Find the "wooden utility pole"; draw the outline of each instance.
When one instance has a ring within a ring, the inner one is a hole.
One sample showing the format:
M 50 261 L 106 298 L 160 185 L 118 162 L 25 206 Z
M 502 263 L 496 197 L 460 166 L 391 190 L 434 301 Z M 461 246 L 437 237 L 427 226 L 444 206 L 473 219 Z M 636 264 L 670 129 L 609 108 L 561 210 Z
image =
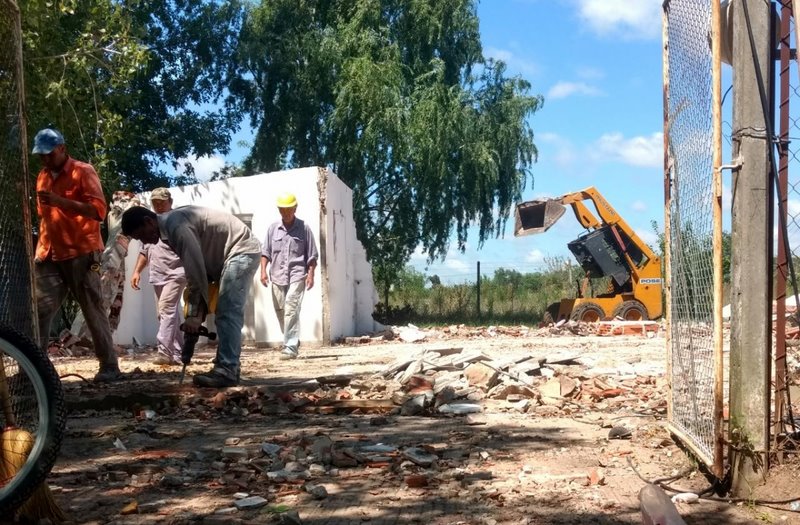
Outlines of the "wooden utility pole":
M 731 271 L 732 275 L 730 354 L 730 406 L 729 435 L 731 443 L 732 489 L 736 497 L 751 497 L 753 489 L 763 480 L 767 468 L 769 435 L 771 317 L 771 229 L 768 204 L 771 190 L 769 172 L 770 131 L 765 112 L 769 110 L 769 103 L 764 107 L 764 97 L 772 97 L 770 20 L 771 4 L 762 0 L 739 0 L 733 11 L 733 109 L 732 158 L 741 161 L 741 168 L 733 172 L 732 247 Z
M 481 278 L 480 265 L 480 261 L 477 261 L 477 301 L 476 306 L 477 318 L 480 322 L 481 316 Z

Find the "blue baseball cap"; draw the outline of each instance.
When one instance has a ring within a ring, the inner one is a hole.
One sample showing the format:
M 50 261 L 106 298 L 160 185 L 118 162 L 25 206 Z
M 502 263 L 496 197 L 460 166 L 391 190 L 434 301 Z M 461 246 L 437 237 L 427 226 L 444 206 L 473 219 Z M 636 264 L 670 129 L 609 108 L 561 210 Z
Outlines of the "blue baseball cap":
M 49 128 L 46 128 L 39 131 L 34 138 L 34 147 L 32 151 L 33 154 L 42 154 L 46 155 L 50 153 L 59 145 L 66 144 L 63 135 L 57 130 Z

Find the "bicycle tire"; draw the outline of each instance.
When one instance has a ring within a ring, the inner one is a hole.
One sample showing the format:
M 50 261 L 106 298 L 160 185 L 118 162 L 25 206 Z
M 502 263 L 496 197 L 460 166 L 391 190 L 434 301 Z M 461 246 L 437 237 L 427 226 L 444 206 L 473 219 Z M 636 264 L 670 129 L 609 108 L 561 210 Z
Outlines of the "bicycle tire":
M 24 464 L 10 479 L 0 480 L 0 516 L 11 516 L 28 498 L 39 485 L 45 481 L 56 461 L 64 434 L 66 419 L 66 408 L 63 389 L 57 372 L 46 354 L 30 338 L 13 328 L 0 325 L 0 357 L 3 361 L 9 383 L 15 383 L 9 386 L 13 414 L 16 420 L 16 426 L 32 434 L 34 438 L 33 447 Z M 35 395 L 36 415 L 24 413 L 26 406 L 25 396 Z M 4 413 L 0 409 L 0 431 L 9 425 Z

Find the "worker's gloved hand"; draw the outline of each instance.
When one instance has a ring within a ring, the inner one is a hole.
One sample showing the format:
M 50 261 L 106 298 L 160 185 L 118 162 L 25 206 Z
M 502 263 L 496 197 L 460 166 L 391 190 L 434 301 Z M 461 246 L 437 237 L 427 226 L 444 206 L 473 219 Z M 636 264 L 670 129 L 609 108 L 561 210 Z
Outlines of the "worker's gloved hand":
M 187 317 L 184 322 L 181 326 L 182 331 L 183 331 L 187 334 L 199 334 L 202 322 L 202 318 L 193 316 L 191 317 Z

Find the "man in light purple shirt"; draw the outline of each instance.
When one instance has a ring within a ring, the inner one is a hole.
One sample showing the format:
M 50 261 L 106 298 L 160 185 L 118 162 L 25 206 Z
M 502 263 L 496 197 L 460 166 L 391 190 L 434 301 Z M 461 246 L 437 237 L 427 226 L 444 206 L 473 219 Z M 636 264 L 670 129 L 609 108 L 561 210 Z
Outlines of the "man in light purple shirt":
M 293 194 L 288 193 L 280 195 L 277 202 L 281 220 L 274 223 L 268 228 L 261 256 L 261 281 L 264 286 L 268 286 L 271 280 L 273 302 L 284 338 L 281 359 L 293 359 L 298 357 L 299 339 L 299 320 L 301 305 L 305 290 L 312 289 L 314 282 L 314 272 L 317 264 L 318 254 L 314 238 L 310 228 L 300 219 L 296 217 L 297 200 Z
M 139 254 L 131 280 L 131 286 L 139 291 L 140 273 L 149 262 L 149 279 L 155 290 L 159 323 L 157 338 L 159 354 L 154 362 L 163 365 L 180 365 L 183 336 L 180 326 L 180 312 L 179 303 L 186 284 L 185 272 L 178 255 L 160 239 L 156 244 L 143 244 Z M 171 211 L 173 202 L 168 188 L 157 188 L 151 192 L 151 203 L 154 211 L 159 214 Z

